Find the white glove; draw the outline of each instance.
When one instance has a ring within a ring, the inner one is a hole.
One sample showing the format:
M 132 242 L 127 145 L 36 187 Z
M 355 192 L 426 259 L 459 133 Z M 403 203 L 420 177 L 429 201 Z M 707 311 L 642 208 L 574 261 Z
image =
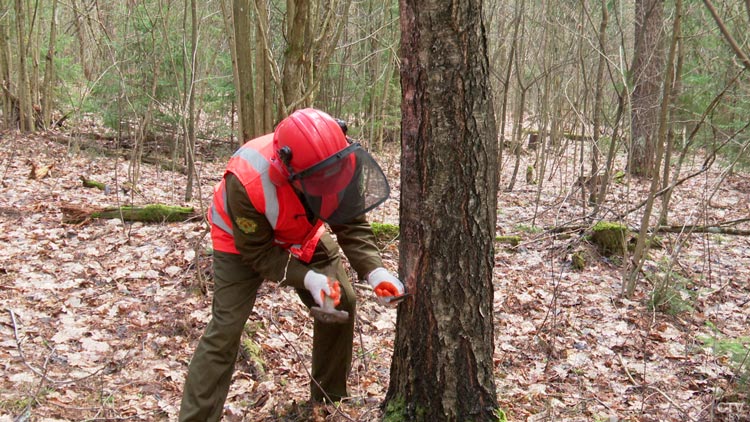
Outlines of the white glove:
M 384 268 L 379 267 L 368 274 L 367 279 L 368 283 L 373 289 L 378 297 L 399 296 L 404 294 L 404 287 L 401 281 L 399 280 Z
M 309 270 L 304 277 L 304 285 L 311 293 L 315 301 L 321 308 L 325 308 L 326 296 L 330 297 L 333 301 L 334 307 L 339 305 L 341 296 L 340 287 L 339 282 L 331 279 L 326 276 L 311 270 Z

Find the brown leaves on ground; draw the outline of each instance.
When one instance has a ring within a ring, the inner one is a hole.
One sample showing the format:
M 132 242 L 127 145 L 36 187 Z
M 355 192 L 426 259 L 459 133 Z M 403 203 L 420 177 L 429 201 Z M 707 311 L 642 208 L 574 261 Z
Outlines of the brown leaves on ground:
M 143 164 L 137 195 L 129 196 L 118 189 L 104 190 L 84 189 L 78 177 L 82 173 L 109 186 L 123 186 L 129 163 L 118 159 L 68 153 L 66 147 L 41 136 L 7 138 L 0 147 L 0 168 L 3 190 L 0 199 L 0 409 L 0 420 L 176 420 L 187 364 L 210 316 L 210 244 L 203 221 L 162 224 L 124 224 L 118 220 L 97 220 L 78 225 L 62 225 L 61 204 L 89 207 L 155 203 L 191 206 L 203 211 L 226 162 L 200 163 L 199 173 L 205 175 L 192 203 L 183 204 L 185 177 Z M 511 420 L 721 420 L 732 407 L 718 405 L 746 399 L 738 380 L 738 353 L 747 349 L 750 266 L 750 243 L 746 237 L 678 234 L 664 235 L 664 249 L 653 251 L 635 298 L 621 298 L 622 262 L 591 253 L 584 238 L 557 238 L 532 227 L 560 226 L 583 215 L 580 194 L 569 195 L 576 166 L 563 164 L 544 183 L 535 220 L 537 185 L 518 184 L 516 191 L 499 195 L 498 226 L 503 233 L 522 235 L 522 243 L 511 251 L 497 245 L 494 310 L 496 382 L 500 404 Z M 310 410 L 309 420 L 380 420 L 379 406 L 387 390 L 396 312 L 377 305 L 368 290 L 361 290 L 349 398 L 338 406 L 304 410 L 308 397 L 312 320 L 294 292 L 268 283 L 262 287 L 247 326 L 248 349 L 240 356 L 226 405 L 224 421 L 289 421 Z M 719 185 L 719 169 L 688 182 L 674 193 L 670 223 L 708 223 L 745 217 L 750 213 L 747 178 L 736 174 Z M 369 215 L 373 221 L 398 223 L 398 164 L 394 153 L 380 157 L 394 189 L 390 201 Z M 647 182 L 631 180 L 614 186 L 607 206 L 614 214 L 643 199 Z M 55 163 L 55 172 L 44 178 L 29 178 L 29 159 L 38 164 Z M 398 259 L 396 241 L 383 246 L 386 266 L 395 271 Z M 575 271 L 568 260 L 573 249 L 587 252 L 586 269 Z M 659 301 L 653 301 L 655 289 L 668 273 L 677 281 Z M 703 199 L 715 188 L 719 192 L 708 207 Z M 633 228 L 640 222 L 637 212 L 625 221 Z

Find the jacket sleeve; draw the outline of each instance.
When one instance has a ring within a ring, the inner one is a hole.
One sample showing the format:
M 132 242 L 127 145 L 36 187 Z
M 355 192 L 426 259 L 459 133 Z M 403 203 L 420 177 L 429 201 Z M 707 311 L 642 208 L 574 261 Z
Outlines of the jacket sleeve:
M 298 288 L 304 288 L 304 277 L 309 269 L 304 263 L 291 256 L 289 252 L 275 244 L 273 240 L 273 229 L 265 216 L 254 208 L 243 185 L 232 173 L 226 175 L 227 203 L 227 211 L 232 221 L 233 234 L 236 247 L 245 262 L 258 272 L 265 279 L 277 282 L 283 280 L 285 284 Z
M 330 225 L 331 229 L 336 235 L 337 241 L 352 266 L 358 275 L 359 279 L 365 279 L 368 274 L 375 269 L 383 266 L 379 250 L 375 242 L 375 237 L 369 223 L 366 219 L 364 214 L 351 222 L 343 225 Z

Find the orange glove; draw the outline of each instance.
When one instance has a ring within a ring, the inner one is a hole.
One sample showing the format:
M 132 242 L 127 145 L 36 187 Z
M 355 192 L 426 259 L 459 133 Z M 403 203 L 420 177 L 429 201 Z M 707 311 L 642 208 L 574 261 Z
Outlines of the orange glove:
M 326 276 L 311 270 L 309 270 L 304 277 L 304 285 L 311 293 L 315 301 L 321 308 L 325 307 L 326 296 L 330 297 L 333 301 L 334 307 L 340 305 L 341 294 L 340 285 L 337 280 L 332 280 Z
M 401 281 L 399 280 L 385 269 L 380 267 L 372 271 L 367 277 L 368 282 L 375 292 L 378 297 L 397 296 L 404 294 L 404 287 Z

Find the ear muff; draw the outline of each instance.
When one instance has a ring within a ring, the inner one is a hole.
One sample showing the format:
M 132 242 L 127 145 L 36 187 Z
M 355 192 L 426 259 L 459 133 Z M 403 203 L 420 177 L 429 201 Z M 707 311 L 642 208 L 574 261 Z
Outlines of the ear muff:
M 280 161 L 277 157 L 273 157 L 270 159 L 269 176 L 271 181 L 274 185 L 279 186 L 289 183 L 289 178 L 290 176 L 288 171 L 284 165 Z
M 291 175 L 290 167 L 291 157 L 291 149 L 287 145 L 278 150 L 275 156 L 270 159 L 269 177 L 274 184 L 278 186 L 288 183 Z

